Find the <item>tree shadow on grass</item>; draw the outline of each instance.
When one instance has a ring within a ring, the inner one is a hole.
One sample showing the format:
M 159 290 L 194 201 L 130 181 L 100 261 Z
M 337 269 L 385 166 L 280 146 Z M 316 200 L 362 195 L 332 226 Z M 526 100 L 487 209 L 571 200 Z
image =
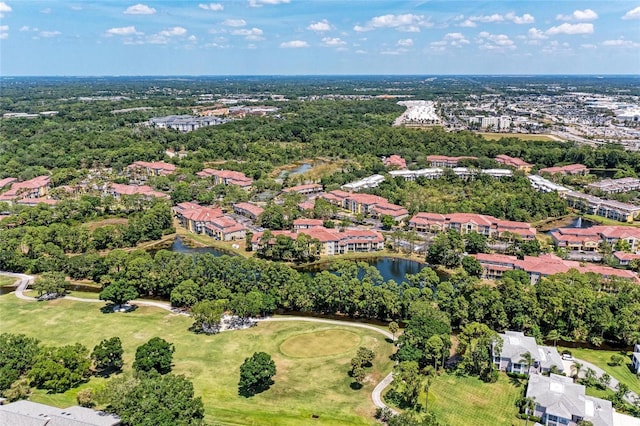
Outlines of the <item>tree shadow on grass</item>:
M 359 383 L 354 381 L 355 382 L 350 383 L 350 388 L 353 390 L 359 390 L 363 388 L 363 384 Z
M 238 394 L 243 397 L 249 398 L 255 395 L 263 392 L 269 389 L 272 384 L 276 383 L 272 380 L 267 381 L 269 382 L 260 386 L 256 386 L 248 388 L 249 387 L 238 387 Z
M 103 314 L 122 313 L 127 313 L 136 311 L 139 307 L 136 305 L 118 305 L 117 307 L 120 309 L 116 309 L 116 304 L 109 303 L 99 309 Z
M 523 386 L 524 379 L 512 376 L 509 376 L 509 381 L 513 386 L 518 388 Z

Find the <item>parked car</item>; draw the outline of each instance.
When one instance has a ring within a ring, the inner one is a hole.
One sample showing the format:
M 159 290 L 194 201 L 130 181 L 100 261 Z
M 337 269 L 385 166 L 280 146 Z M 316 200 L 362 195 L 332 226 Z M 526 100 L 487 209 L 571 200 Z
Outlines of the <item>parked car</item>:
M 562 355 L 562 359 L 566 361 L 573 361 L 574 359 L 572 355 L 568 353 L 563 353 Z

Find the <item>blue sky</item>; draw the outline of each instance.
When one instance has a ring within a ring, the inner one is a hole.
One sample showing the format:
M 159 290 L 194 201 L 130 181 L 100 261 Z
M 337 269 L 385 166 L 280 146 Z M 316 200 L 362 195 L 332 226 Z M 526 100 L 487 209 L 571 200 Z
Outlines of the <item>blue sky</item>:
M 344 74 L 640 74 L 640 0 L 574 1 L 466 1 L 250 0 L 206 2 L 178 1 L 44 1 L 0 0 L 0 75 L 271 75 Z

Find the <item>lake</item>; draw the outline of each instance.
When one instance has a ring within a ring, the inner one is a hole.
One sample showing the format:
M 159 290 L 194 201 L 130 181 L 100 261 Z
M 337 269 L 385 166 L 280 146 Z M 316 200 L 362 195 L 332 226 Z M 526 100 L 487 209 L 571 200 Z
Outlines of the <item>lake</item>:
M 353 261 L 364 262 L 376 268 L 380 273 L 385 282 L 389 280 L 393 280 L 398 283 L 403 282 L 406 274 L 415 274 L 428 265 L 416 261 L 404 259 L 400 259 L 388 257 L 353 259 Z M 330 270 L 331 265 L 331 261 L 327 261 L 310 265 L 305 265 L 294 268 L 300 272 L 304 272 L 314 274 L 321 271 Z
M 365 258 L 356 260 L 365 262 L 374 267 L 380 272 L 385 282 L 391 279 L 399 283 L 403 281 L 406 274 L 414 274 L 418 272 L 427 265 L 416 261 L 405 259 L 400 259 L 385 257 Z M 187 254 L 200 254 L 209 253 L 215 256 L 232 255 L 234 253 L 229 253 L 219 249 L 208 247 L 190 247 L 184 243 L 180 237 L 177 237 L 172 244 L 167 250 Z M 294 268 L 301 272 L 308 272 L 313 273 L 330 269 L 331 261 L 327 261 L 298 267 Z

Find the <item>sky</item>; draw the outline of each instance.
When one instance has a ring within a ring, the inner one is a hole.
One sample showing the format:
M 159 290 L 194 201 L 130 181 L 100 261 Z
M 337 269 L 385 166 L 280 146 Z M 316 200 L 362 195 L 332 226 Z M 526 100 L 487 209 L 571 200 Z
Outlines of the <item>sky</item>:
M 68 1 L 0 0 L 0 76 L 202 75 L 267 75 L 480 74 L 640 74 L 640 0 L 572 1 L 535 0 L 487 1 L 476 0 L 418 1 L 384 0 L 235 0 L 211 2 L 181 1 Z

